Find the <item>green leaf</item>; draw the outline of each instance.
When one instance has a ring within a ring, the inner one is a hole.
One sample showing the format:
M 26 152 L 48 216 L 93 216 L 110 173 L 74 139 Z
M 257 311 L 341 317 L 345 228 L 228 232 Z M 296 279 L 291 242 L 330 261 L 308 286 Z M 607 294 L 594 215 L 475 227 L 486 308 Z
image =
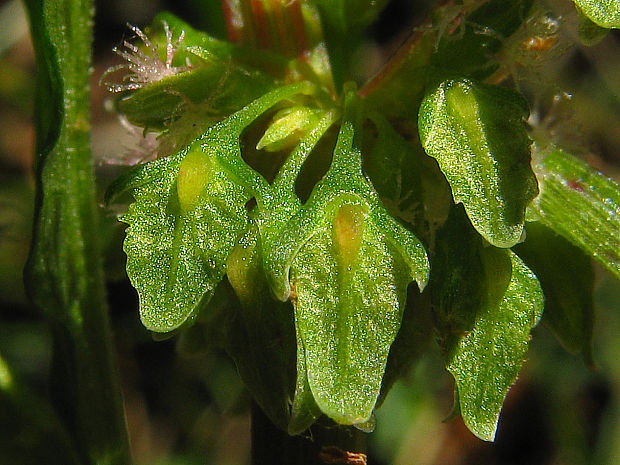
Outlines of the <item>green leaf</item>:
M 293 322 L 290 304 L 274 303 L 266 283 L 262 266 L 262 242 L 278 234 L 289 218 L 298 212 L 301 204 L 294 191 L 295 180 L 303 163 L 314 147 L 337 117 L 337 112 L 329 111 L 315 124 L 292 152 L 280 170 L 272 186 L 268 187 L 263 186 L 256 198 L 258 207 L 252 211 L 252 225 L 229 255 L 227 262 L 227 274 L 240 302 L 230 334 L 227 350 L 235 360 L 240 374 L 256 401 L 275 425 L 295 435 L 308 428 L 321 414 L 306 386 L 304 361 L 303 357 L 298 357 L 298 385 L 295 391 L 292 410 L 289 414 L 289 400 L 293 395 L 294 357 Z
M 140 167 L 115 183 L 108 193 L 108 200 L 130 188 L 136 201 L 122 219 L 129 224 L 124 247 L 128 257 L 127 272 L 139 295 L 141 318 L 146 327 L 155 332 L 169 332 L 190 321 L 208 300 L 224 273 L 226 260 L 236 241 L 247 227 L 248 219 L 245 203 L 253 196 L 260 198 L 268 197 L 270 187 L 264 179 L 244 162 L 241 156 L 240 136 L 244 129 L 264 112 L 280 100 L 310 89 L 306 84 L 300 83 L 272 91 L 208 130 L 183 151 L 172 157 L 160 159 Z
M 503 252 L 499 252 L 494 248 L 489 248 L 472 226 L 466 215 L 462 205 L 454 205 L 445 223 L 437 232 L 434 255 L 432 259 L 433 265 L 430 280 L 431 297 L 436 314 L 435 322 L 442 345 L 449 348 L 455 339 L 472 330 L 478 314 L 492 299 L 499 302 L 508 286 L 511 274 L 510 260 Z
M 617 0 L 573 0 L 576 5 L 581 12 L 595 23 L 602 27 L 609 28 L 620 28 L 620 6 Z
M 468 79 L 450 79 L 433 88 L 424 99 L 419 114 L 419 130 L 422 143 L 428 155 L 436 159 L 450 184 L 455 202 L 462 202 L 473 225 L 486 240 L 498 247 L 509 247 L 518 242 L 523 231 L 525 208 L 537 193 L 536 180 L 530 166 L 529 138 L 525 128 L 524 118 L 528 115 L 527 103 L 518 93 L 504 88 L 476 83 Z
M 212 48 L 207 48 L 188 44 L 188 35 L 185 36 L 183 48 L 179 49 L 175 56 L 183 56 L 191 63 L 189 67 L 182 62 L 179 74 L 157 76 L 153 74 L 151 82 L 144 83 L 142 87 L 121 98 L 118 103 L 119 110 L 134 124 L 145 128 L 162 130 L 182 115 L 184 111 L 193 110 L 201 104 L 205 120 L 218 120 L 238 110 L 274 87 L 275 83 L 273 78 L 260 71 L 231 60 L 230 56 L 225 56 L 218 41 L 201 35 L 194 39 L 199 43 Z M 165 48 L 165 42 L 158 47 Z
M 349 103 L 349 114 L 343 120 L 332 163 L 325 177 L 315 187 L 309 200 L 278 234 L 265 243 L 265 266 L 272 290 L 277 298 L 285 300 L 289 297 L 290 291 L 288 276 L 291 263 L 295 255 L 316 229 L 324 226 L 326 215 L 334 214 L 347 198 L 351 204 L 364 205 L 372 217 L 373 222 L 385 233 L 394 247 L 399 251 L 409 267 L 412 280 L 416 280 L 422 288 L 426 283 L 428 276 L 428 264 L 424 248 L 417 238 L 394 219 L 380 202 L 377 194 L 362 173 L 360 150 L 361 137 L 358 120 L 354 120 L 352 107 L 360 103 Z M 347 98 L 353 99 L 351 91 Z M 355 118 L 360 118 L 360 114 L 356 114 Z
M 203 153 L 199 142 L 175 156 L 158 160 L 139 172 L 132 181 L 135 200 L 122 220 L 128 224 L 124 246 L 127 257 L 127 273 L 139 296 L 142 323 L 150 330 L 158 332 L 172 331 L 196 315 L 202 301 L 207 302 L 224 273 L 225 261 L 237 238 L 247 227 L 247 213 L 243 205 L 250 197 L 244 188 L 231 180 L 229 174 L 212 158 Z
M 586 163 L 557 148 L 541 150 L 537 163 L 533 166 L 540 184 L 540 193 L 528 209 L 528 220 L 539 221 L 580 248 L 598 261 L 618 278 L 620 277 L 620 186 L 591 167 Z
M 298 358 L 304 357 L 308 385 L 321 411 L 340 423 L 351 424 L 362 423 L 369 419 L 378 396 L 390 346 L 398 331 L 408 283 L 414 279 L 422 286 L 427 282 L 428 264 L 423 247 L 417 239 L 389 216 L 361 172 L 359 102 L 353 91 L 348 93 L 343 120 L 331 167 L 325 177 L 315 188 L 309 200 L 274 239 L 265 244 L 265 267 L 275 295 L 285 301 L 290 295 L 295 307 L 296 330 L 300 338 Z M 306 385 L 302 379 L 297 387 Z
M 250 71 L 222 62 L 212 62 L 185 72 L 155 81 L 136 91 L 118 102 L 119 109 L 132 124 L 151 129 L 165 129 L 166 125 L 179 118 L 184 112 L 200 104 L 206 106 L 205 119 L 217 120 L 236 111 L 273 88 L 274 82 L 256 71 Z
M 394 257 L 395 251 L 389 247 L 385 236 L 369 219 L 360 207 L 344 203 L 338 210 L 333 220 L 333 226 L 324 228 L 314 233 L 296 256 L 291 271 L 291 279 L 296 295 L 294 299 L 297 331 L 302 339 L 307 366 L 308 382 L 317 403 L 323 412 L 340 423 L 353 424 L 369 420 L 378 395 L 389 349 L 399 328 L 409 277 L 405 266 Z
M 545 295 L 545 308 L 543 322 L 549 326 L 560 342 L 567 350 L 573 353 L 582 352 L 587 361 L 593 366 L 591 351 L 593 320 L 593 287 L 594 277 L 590 258 L 578 248 L 540 223 L 526 223 L 526 241 L 516 246 L 513 250 L 517 253 L 539 278 Z
M 489 441 L 494 439 L 500 412 L 507 392 L 516 379 L 526 355 L 531 330 L 538 322 L 542 314 L 543 296 L 538 280 L 516 255 L 509 252 L 495 249 L 494 253 L 499 259 L 499 254 L 508 254 L 512 263 L 512 275 L 509 286 L 501 299 L 495 299 L 492 291 L 485 306 L 479 310 L 474 326 L 471 331 L 461 337 L 450 353 L 447 368 L 455 378 L 461 414 L 467 427 L 479 438 Z
M 294 360 L 293 321 L 290 303 L 273 302 L 265 280 L 262 265 L 262 241 L 278 233 L 289 218 L 299 210 L 301 204 L 294 191 L 295 180 L 304 161 L 325 132 L 334 122 L 338 113 L 334 111 L 329 111 L 318 120 L 292 152 L 280 170 L 272 186 L 261 185 L 257 192 L 257 206 L 252 213 L 252 222 L 246 233 L 237 243 L 228 257 L 226 267 L 228 278 L 241 304 L 232 312 L 234 320 L 229 327 L 229 338 L 226 349 L 236 362 L 240 375 L 257 402 L 273 423 L 282 429 L 288 429 L 296 434 L 306 429 L 322 413 L 312 414 L 318 410 L 310 393 L 310 404 L 303 390 L 302 376 L 298 377 L 299 385 L 296 392 L 291 416 L 289 412 L 289 400 L 293 395 Z M 194 198 L 202 186 L 189 183 L 186 189 L 188 199 Z M 242 162 L 231 157 L 225 157 L 234 171 Z M 299 374 L 305 374 L 305 369 L 299 367 Z M 293 91 L 304 88 L 294 85 Z M 299 358 L 297 363 L 303 363 L 303 358 Z
M 326 112 L 314 125 L 291 153 L 279 171 L 268 195 L 257 197 L 258 208 L 252 212 L 260 232 L 260 238 L 253 233 L 246 234 L 231 253 L 227 265 L 227 275 L 241 302 L 242 310 L 238 317 L 244 329 L 234 331 L 229 351 L 236 360 L 241 375 L 259 404 L 274 424 L 294 435 L 304 432 L 322 413 L 316 405 L 308 384 L 305 365 L 305 356 L 301 339 L 297 333 L 297 384 L 293 395 L 287 376 L 290 369 L 288 356 L 294 353 L 286 336 L 293 334 L 290 304 L 274 303 L 265 284 L 262 262 L 261 242 L 268 241 L 279 234 L 288 220 L 299 211 L 301 204 L 295 193 L 295 181 L 305 160 L 326 131 L 336 121 L 337 111 Z M 272 335 L 273 344 L 264 344 L 265 334 Z M 293 396 L 293 404 L 289 415 L 287 402 Z
M 37 194 L 31 251 L 25 271 L 26 284 L 32 300 L 48 319 L 54 338 L 54 360 L 51 384 L 56 396 L 54 403 L 75 443 L 82 460 L 89 463 L 126 464 L 130 462 L 129 451 L 111 332 L 109 326 L 100 251 L 100 232 L 96 210 L 95 183 L 90 146 L 90 83 L 93 1 L 47 0 L 28 0 L 26 4 L 37 64 L 36 109 L 36 152 L 35 159 Z

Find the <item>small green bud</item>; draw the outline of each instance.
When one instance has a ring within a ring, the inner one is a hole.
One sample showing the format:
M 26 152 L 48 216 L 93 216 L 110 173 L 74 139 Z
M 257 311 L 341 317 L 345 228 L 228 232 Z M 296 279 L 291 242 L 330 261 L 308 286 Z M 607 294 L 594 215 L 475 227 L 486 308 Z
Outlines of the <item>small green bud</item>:
M 324 110 L 302 106 L 296 106 L 281 110 L 274 116 L 273 121 L 255 147 L 259 150 L 264 149 L 269 152 L 273 152 L 294 147 L 319 121 L 325 114 Z

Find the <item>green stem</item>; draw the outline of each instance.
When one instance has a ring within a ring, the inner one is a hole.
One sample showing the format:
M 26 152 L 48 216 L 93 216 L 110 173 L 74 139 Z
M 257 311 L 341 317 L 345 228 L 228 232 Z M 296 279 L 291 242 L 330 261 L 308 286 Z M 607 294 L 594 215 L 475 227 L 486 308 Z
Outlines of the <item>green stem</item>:
M 52 377 L 55 407 L 80 450 L 83 461 L 88 464 L 128 465 L 131 461 L 105 293 L 99 241 L 100 235 L 95 196 L 95 182 L 90 149 L 90 113 L 89 71 L 91 64 L 92 20 L 94 9 L 93 0 L 26 0 L 37 61 L 36 125 L 37 129 L 36 165 L 37 197 L 32 246 L 25 273 L 26 283 L 31 298 L 50 322 L 54 339 Z
M 362 171 L 362 162 L 361 153 L 358 148 L 361 147 L 361 142 L 360 137 L 362 125 L 362 100 L 357 96 L 355 84 L 351 82 L 345 84 L 343 91 L 344 95 L 344 112 L 340 132 L 334 152 L 332 163 L 329 170 L 338 173 L 343 172 L 347 172 L 351 175 L 361 175 Z

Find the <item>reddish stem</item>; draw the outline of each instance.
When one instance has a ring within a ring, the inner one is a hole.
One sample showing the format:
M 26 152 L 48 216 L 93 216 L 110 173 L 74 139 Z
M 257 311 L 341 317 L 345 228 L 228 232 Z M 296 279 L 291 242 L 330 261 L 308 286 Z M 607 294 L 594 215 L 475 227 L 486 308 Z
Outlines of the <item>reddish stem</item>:
M 227 34 L 229 41 L 233 43 L 240 43 L 242 39 L 243 29 L 243 23 L 241 11 L 235 8 L 233 0 L 221 0 L 221 4 L 226 24 Z
M 250 0 L 253 21 L 256 27 L 256 33 L 259 44 L 262 48 L 269 49 L 272 47 L 269 23 L 265 10 L 262 4 L 261 0 Z
M 299 0 L 292 0 L 286 7 L 288 13 L 288 17 L 292 24 L 293 34 L 296 40 L 297 50 L 296 49 L 297 55 L 302 55 L 308 48 L 307 38 L 306 36 L 305 25 L 301 8 L 301 4 Z
M 427 31 L 421 29 L 415 31 L 399 48 L 384 65 L 377 74 L 363 85 L 357 93 L 364 99 L 374 92 L 382 83 L 390 78 L 411 55 L 421 42 Z

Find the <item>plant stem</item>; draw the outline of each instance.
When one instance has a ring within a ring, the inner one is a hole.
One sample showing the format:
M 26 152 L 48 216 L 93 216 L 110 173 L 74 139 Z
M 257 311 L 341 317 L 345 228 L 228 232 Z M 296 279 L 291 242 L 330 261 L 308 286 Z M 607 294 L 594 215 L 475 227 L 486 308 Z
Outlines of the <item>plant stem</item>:
M 54 338 L 52 376 L 53 404 L 79 449 L 83 463 L 102 465 L 126 465 L 131 463 L 114 350 L 107 309 L 99 240 L 100 236 L 95 196 L 95 181 L 90 148 L 90 78 L 93 4 L 92 0 L 26 0 L 37 61 L 36 129 L 37 133 L 35 166 L 36 170 L 37 196 L 32 246 L 25 274 L 29 295 L 49 321 Z
M 366 434 L 354 427 L 337 425 L 331 425 L 327 426 L 316 424 L 312 426 L 306 435 L 292 436 L 274 426 L 257 405 L 253 402 L 251 427 L 252 431 L 252 465 L 324 465 L 328 464 L 361 465 L 366 465 Z

